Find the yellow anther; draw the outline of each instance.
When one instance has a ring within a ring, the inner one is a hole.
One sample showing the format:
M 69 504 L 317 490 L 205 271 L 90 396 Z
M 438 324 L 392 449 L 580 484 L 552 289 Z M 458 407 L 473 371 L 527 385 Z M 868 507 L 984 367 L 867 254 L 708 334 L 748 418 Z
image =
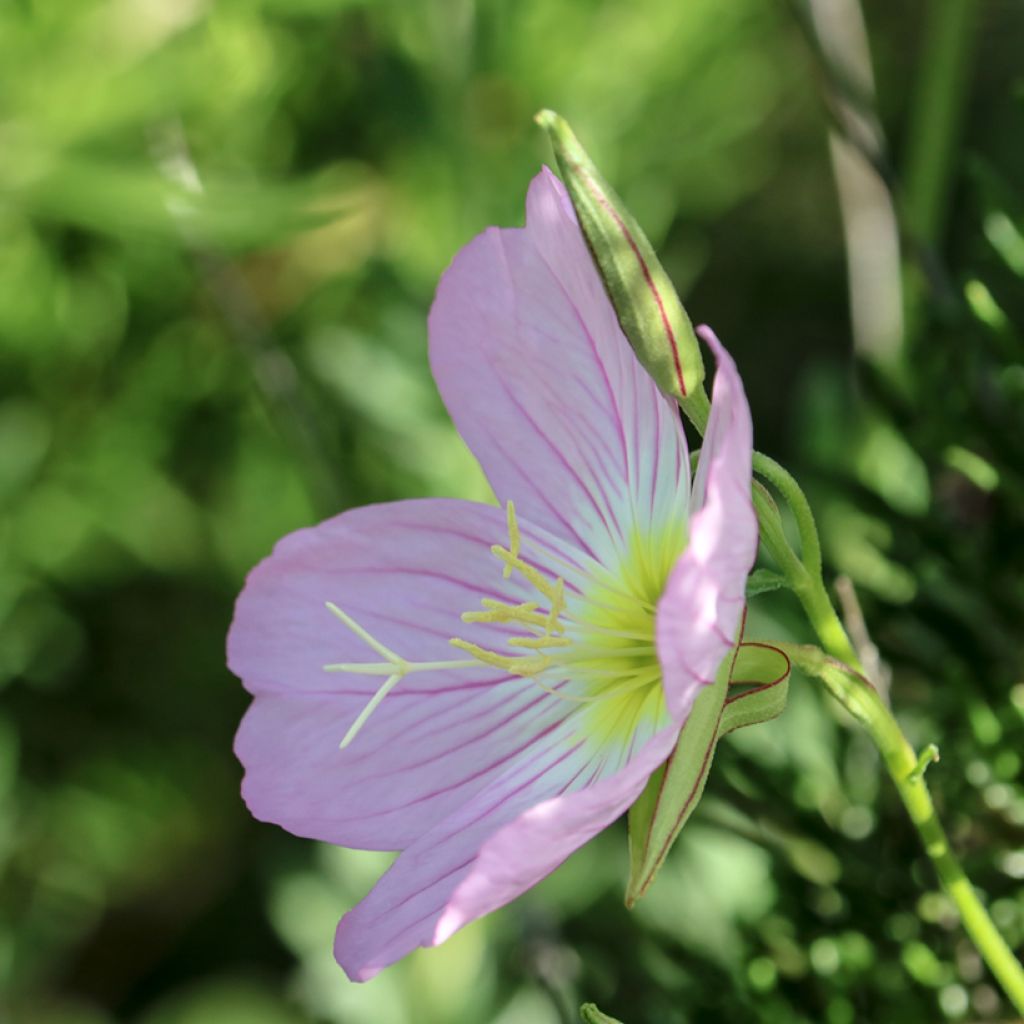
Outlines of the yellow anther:
M 487 610 L 462 613 L 461 618 L 464 623 L 500 623 L 517 622 L 541 628 L 545 628 L 548 616 L 537 611 L 538 605 L 534 602 L 528 602 L 517 605 L 512 605 L 489 598 L 483 598 L 481 602 Z
M 553 659 L 545 655 L 519 656 L 502 655 L 458 638 L 452 638 L 449 642 L 453 646 L 470 654 L 481 662 L 519 676 L 532 676 L 541 673 L 553 663 Z
M 513 502 L 508 499 L 506 507 L 506 517 L 510 543 L 509 550 L 512 559 L 517 560 L 520 552 L 520 535 Z M 506 563 L 503 569 L 503 578 L 510 579 L 513 569 L 513 563 Z
M 539 637 L 515 637 L 508 639 L 509 646 L 542 650 L 549 647 L 567 647 L 572 645 L 572 640 L 565 637 L 547 635 Z
M 504 563 L 506 568 L 517 570 L 545 597 L 550 601 L 555 600 L 556 588 L 536 569 L 508 550 L 498 545 L 494 545 L 491 549 L 492 553 Z
M 559 623 L 559 617 L 565 608 L 564 591 L 564 580 L 558 576 L 555 585 L 555 593 L 551 600 L 551 607 L 545 623 L 545 628 L 548 633 L 560 633 L 564 631 L 564 627 Z
M 527 612 L 534 612 L 539 606 L 537 602 L 524 602 L 514 605 L 492 598 L 485 597 L 481 599 L 481 604 L 486 608 L 495 610 L 504 609 Z

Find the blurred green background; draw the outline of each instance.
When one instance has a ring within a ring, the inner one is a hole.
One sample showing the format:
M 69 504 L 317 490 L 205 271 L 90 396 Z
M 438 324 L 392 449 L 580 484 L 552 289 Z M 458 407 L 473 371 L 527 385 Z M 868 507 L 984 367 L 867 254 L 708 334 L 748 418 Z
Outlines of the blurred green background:
M 867 2 L 781 0 L 8 0 L 0 6 L 0 1020 L 23 1024 L 491 1024 L 560 1024 L 587 998 L 629 1023 L 1009 1020 L 1012 1015 L 964 939 L 868 742 L 798 678 L 785 717 L 723 743 L 702 803 L 653 893 L 631 915 L 624 910 L 625 830 L 613 827 L 536 890 L 433 951 L 420 951 L 364 987 L 348 983 L 330 956 L 336 918 L 367 889 L 387 857 L 319 847 L 248 818 L 230 743 L 247 698 L 224 667 L 223 640 L 244 575 L 282 534 L 359 503 L 424 495 L 487 496 L 478 470 L 446 418 L 426 368 L 426 315 L 437 278 L 458 247 L 489 224 L 520 224 L 526 184 L 549 154 L 531 115 L 544 105 L 564 112 L 650 234 L 697 320 L 712 323 L 737 357 L 754 409 L 758 445 L 798 471 L 818 510 L 831 570 L 852 578 L 903 724 L 915 742 L 938 741 L 943 759 L 928 775 L 957 848 L 1015 948 L 1024 941 L 1024 350 L 1024 14 L 1016 1 Z M 804 637 L 788 597 L 755 600 L 752 633 Z

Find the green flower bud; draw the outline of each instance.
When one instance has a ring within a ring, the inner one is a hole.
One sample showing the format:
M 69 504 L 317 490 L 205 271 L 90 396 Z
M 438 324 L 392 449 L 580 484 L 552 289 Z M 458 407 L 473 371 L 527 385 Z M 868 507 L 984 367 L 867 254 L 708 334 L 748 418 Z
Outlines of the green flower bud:
M 551 110 L 540 111 L 535 121 L 547 131 L 563 178 L 581 226 L 623 330 L 641 362 L 662 391 L 685 406 L 690 403 L 696 416 L 707 401 L 701 387 L 704 375 L 703 362 L 691 321 L 645 234 L 594 165 L 565 120 Z

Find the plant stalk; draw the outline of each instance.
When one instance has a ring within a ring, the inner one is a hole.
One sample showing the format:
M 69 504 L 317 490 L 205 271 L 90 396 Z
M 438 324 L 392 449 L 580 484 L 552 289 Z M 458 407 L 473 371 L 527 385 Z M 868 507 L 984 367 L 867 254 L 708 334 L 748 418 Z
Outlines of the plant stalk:
M 939 818 L 924 778 L 925 768 L 937 755 L 933 746 L 918 756 L 903 733 L 898 723 L 875 689 L 865 677 L 837 658 L 830 657 L 814 646 L 778 644 L 798 668 L 821 679 L 833 697 L 860 722 L 876 745 L 903 803 L 944 888 L 957 908 L 966 931 L 1007 997 L 1019 1013 L 1024 1014 L 1024 969 L 996 927 L 953 851 Z M 832 624 L 827 617 L 819 621 L 827 627 L 823 632 L 815 625 L 823 642 L 831 648 L 836 628 L 842 635 L 841 650 L 851 647 L 829 602 Z M 813 623 L 822 610 L 816 604 L 813 609 L 804 604 Z

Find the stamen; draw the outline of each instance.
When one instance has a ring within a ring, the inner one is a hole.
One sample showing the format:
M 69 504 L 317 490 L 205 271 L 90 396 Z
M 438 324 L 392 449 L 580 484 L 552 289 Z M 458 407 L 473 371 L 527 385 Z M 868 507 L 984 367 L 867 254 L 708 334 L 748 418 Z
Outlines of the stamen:
M 514 560 L 518 560 L 520 549 L 520 535 L 513 502 L 508 500 L 506 506 L 506 519 L 510 542 L 509 553 Z M 503 569 L 503 579 L 511 578 L 513 568 L 512 564 L 506 564 Z
M 519 622 L 529 625 L 545 628 L 549 617 L 535 611 L 538 607 L 537 602 L 527 602 L 516 605 L 512 605 L 489 598 L 484 598 L 480 601 L 488 610 L 480 612 L 466 612 L 461 615 L 461 621 L 468 623 L 496 623 Z
M 509 646 L 542 650 L 547 647 L 570 647 L 574 642 L 569 638 L 546 635 L 539 637 L 513 637 L 508 640 Z
M 426 671 L 460 670 L 484 665 L 530 680 L 547 694 L 579 704 L 592 704 L 650 690 L 638 704 L 634 697 L 623 713 L 638 720 L 649 697 L 659 700 L 661 672 L 653 639 L 654 595 L 662 584 L 658 568 L 669 560 L 664 553 L 669 531 L 659 537 L 636 536 L 614 571 L 584 553 L 564 552 L 520 531 L 513 502 L 506 502 L 507 548 L 497 543 L 490 550 L 500 562 L 503 580 L 517 573 L 540 597 L 536 600 L 516 603 L 481 597 L 481 609 L 462 613 L 461 620 L 468 624 L 498 624 L 515 627 L 513 635 L 503 638 L 503 650 L 493 650 L 460 638 L 452 638 L 449 644 L 470 656 L 463 660 L 410 662 L 381 643 L 337 606 L 327 602 L 332 614 L 384 659 L 379 662 L 347 662 L 324 665 L 325 671 L 385 677 L 342 739 L 341 750 L 350 745 L 383 700 L 407 674 Z M 624 727 L 629 721 L 609 707 L 611 718 Z M 537 559 L 535 563 L 525 561 L 524 549 Z M 566 579 L 573 595 L 567 600 Z
M 542 655 L 525 656 L 519 655 L 502 655 L 461 639 L 453 637 L 449 642 L 453 646 L 469 653 L 485 664 L 502 669 L 512 674 L 526 677 L 537 675 L 555 663 L 550 656 Z
M 556 632 L 561 633 L 564 629 L 559 622 L 560 616 L 565 609 L 564 586 L 564 581 L 562 577 L 556 578 L 555 591 L 551 601 L 551 608 L 544 626 L 548 633 Z
M 505 564 L 505 568 L 518 570 L 541 594 L 550 600 L 554 600 L 556 589 L 538 570 L 504 548 L 499 545 L 493 545 L 490 551 Z
M 537 552 L 549 563 L 561 566 L 564 577 L 576 579 L 575 588 L 581 592 L 589 584 L 595 583 L 608 594 L 623 598 L 634 604 L 640 603 L 653 611 L 653 605 L 639 597 L 639 595 L 621 586 L 612 573 L 604 566 L 589 556 L 583 556 L 586 566 L 568 560 L 555 550 L 531 537 L 524 538 L 522 547 Z

